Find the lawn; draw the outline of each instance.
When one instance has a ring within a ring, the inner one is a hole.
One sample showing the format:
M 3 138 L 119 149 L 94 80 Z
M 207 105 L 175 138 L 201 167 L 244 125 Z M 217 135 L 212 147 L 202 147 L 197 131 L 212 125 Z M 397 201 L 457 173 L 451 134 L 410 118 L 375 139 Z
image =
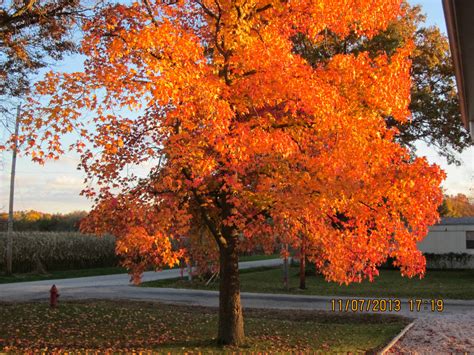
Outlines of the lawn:
M 276 259 L 280 258 L 280 254 L 276 253 L 276 254 L 263 255 L 259 254 L 253 255 L 247 255 L 239 256 L 239 262 L 257 261 L 260 260 Z
M 8 283 L 32 281 L 48 280 L 70 278 L 74 278 L 105 275 L 120 274 L 127 273 L 127 269 L 120 267 L 105 267 L 103 268 L 91 268 L 75 270 L 51 271 L 46 274 L 29 273 L 19 274 L 15 274 L 12 276 L 7 276 L 1 273 L 0 274 L 0 284 Z M 273 254 L 269 255 L 258 255 L 240 256 L 240 262 L 263 260 L 279 258 L 279 254 Z
M 289 273 L 290 277 L 289 290 L 284 289 L 282 282 L 283 274 L 281 268 L 262 268 L 241 272 L 241 290 L 245 292 L 280 293 L 286 293 L 306 295 L 327 295 L 350 296 L 383 297 L 462 299 L 474 299 L 474 270 L 428 270 L 426 276 L 422 279 L 417 278 L 409 279 L 400 276 L 400 272 L 396 270 L 381 270 L 380 275 L 372 282 L 366 281 L 346 286 L 327 282 L 319 275 L 311 275 L 306 278 L 307 290 L 299 290 L 298 267 L 291 267 Z M 163 280 L 144 283 L 142 285 L 148 287 L 164 287 L 210 289 L 217 289 L 217 284 L 213 283 L 208 286 L 196 279 L 191 283 L 186 280 L 173 279 L 175 280 Z
M 408 323 L 408 319 L 396 316 L 370 315 L 339 315 L 331 313 L 310 311 L 288 311 L 248 310 L 244 311 L 247 342 L 241 348 L 216 346 L 215 339 L 217 328 L 217 309 L 210 308 L 167 305 L 158 303 L 125 301 L 85 301 L 81 302 L 62 302 L 57 309 L 52 309 L 45 303 L 0 303 L 0 352 L 67 351 L 107 351 L 111 352 L 156 351 L 163 353 L 205 352 L 209 353 L 237 351 L 254 352 L 272 352 L 276 351 L 309 352 L 320 350 L 326 352 L 359 352 L 374 351 L 383 347 Z
M 32 281 L 49 280 L 56 279 L 73 278 L 94 276 L 107 275 L 127 273 L 126 269 L 119 267 L 105 267 L 103 268 L 91 268 L 76 270 L 51 271 L 46 274 L 27 273 L 23 274 L 15 274 L 11 276 L 7 276 L 3 274 L 0 274 L 0 284 L 8 283 L 21 282 Z

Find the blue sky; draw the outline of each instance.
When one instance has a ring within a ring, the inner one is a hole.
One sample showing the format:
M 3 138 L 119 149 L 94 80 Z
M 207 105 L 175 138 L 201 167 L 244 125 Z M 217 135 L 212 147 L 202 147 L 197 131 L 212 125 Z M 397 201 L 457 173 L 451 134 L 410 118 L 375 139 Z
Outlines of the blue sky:
M 15 201 L 15 210 L 27 210 L 32 209 L 50 213 L 59 212 L 63 213 L 78 210 L 88 210 L 92 203 L 79 195 L 83 185 L 83 174 L 76 169 L 79 160 L 77 155 L 68 152 L 61 160 L 47 163 L 43 166 L 31 163 L 27 157 L 19 157 L 17 165 L 17 171 Z M 449 194 L 464 193 L 474 197 L 474 148 L 469 149 L 460 156 L 462 163 L 460 167 L 450 166 L 431 149 L 421 144 L 418 147 L 418 155 L 427 157 L 429 161 L 440 165 L 447 172 L 447 179 L 443 186 Z M 0 211 L 6 211 L 8 207 L 8 199 L 10 175 L 11 155 L 4 151 L 0 157 Z M 427 15 L 427 24 L 436 25 L 446 32 L 441 0 L 410 0 L 410 4 L 420 4 Z M 54 69 L 72 71 L 80 65 L 80 60 L 67 61 L 59 65 Z

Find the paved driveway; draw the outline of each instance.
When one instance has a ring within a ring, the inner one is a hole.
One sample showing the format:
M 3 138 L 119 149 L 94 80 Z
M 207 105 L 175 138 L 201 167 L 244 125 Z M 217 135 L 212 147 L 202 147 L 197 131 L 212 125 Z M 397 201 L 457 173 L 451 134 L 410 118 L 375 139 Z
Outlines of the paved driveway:
M 61 295 L 60 300 L 87 299 L 123 299 L 157 301 L 166 303 L 207 306 L 218 307 L 218 292 L 214 291 L 193 290 L 164 288 L 145 288 L 133 286 L 129 282 L 129 276 L 124 274 L 71 279 L 39 281 L 7 284 L 0 285 L 0 301 L 20 301 L 47 300 L 49 296 L 49 289 L 54 282 L 57 286 Z M 415 324 L 393 349 L 397 352 L 426 353 L 455 352 L 474 353 L 474 301 L 467 301 L 445 300 L 444 312 L 432 312 L 428 307 L 421 307 L 420 312 L 410 312 L 407 300 L 403 300 L 400 312 L 393 313 L 415 318 Z M 242 297 L 243 308 L 303 309 L 332 311 L 332 299 L 340 300 L 344 303 L 349 297 L 304 296 L 277 294 L 261 294 L 243 292 Z M 166 270 L 159 273 L 150 272 L 144 274 L 143 281 L 180 277 L 180 270 Z M 263 266 L 276 266 L 281 265 L 281 259 L 272 259 L 252 262 L 244 262 L 239 264 L 241 269 Z

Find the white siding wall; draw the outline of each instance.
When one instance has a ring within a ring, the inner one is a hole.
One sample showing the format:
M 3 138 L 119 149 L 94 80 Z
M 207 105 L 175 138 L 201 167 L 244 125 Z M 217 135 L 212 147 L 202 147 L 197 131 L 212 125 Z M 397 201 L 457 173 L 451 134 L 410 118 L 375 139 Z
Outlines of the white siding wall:
M 425 239 L 417 245 L 422 252 L 429 253 L 441 254 L 452 253 L 465 253 L 474 255 L 474 249 L 466 249 L 466 231 L 474 231 L 474 225 L 435 225 L 430 228 L 430 231 Z

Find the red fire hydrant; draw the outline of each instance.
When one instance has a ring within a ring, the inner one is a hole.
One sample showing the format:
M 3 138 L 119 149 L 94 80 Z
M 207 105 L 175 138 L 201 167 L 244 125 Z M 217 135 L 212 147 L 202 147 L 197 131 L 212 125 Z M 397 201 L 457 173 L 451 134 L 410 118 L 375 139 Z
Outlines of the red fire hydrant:
M 57 303 L 59 295 L 57 288 L 55 285 L 53 285 L 50 290 L 50 307 L 55 308 L 57 305 Z

